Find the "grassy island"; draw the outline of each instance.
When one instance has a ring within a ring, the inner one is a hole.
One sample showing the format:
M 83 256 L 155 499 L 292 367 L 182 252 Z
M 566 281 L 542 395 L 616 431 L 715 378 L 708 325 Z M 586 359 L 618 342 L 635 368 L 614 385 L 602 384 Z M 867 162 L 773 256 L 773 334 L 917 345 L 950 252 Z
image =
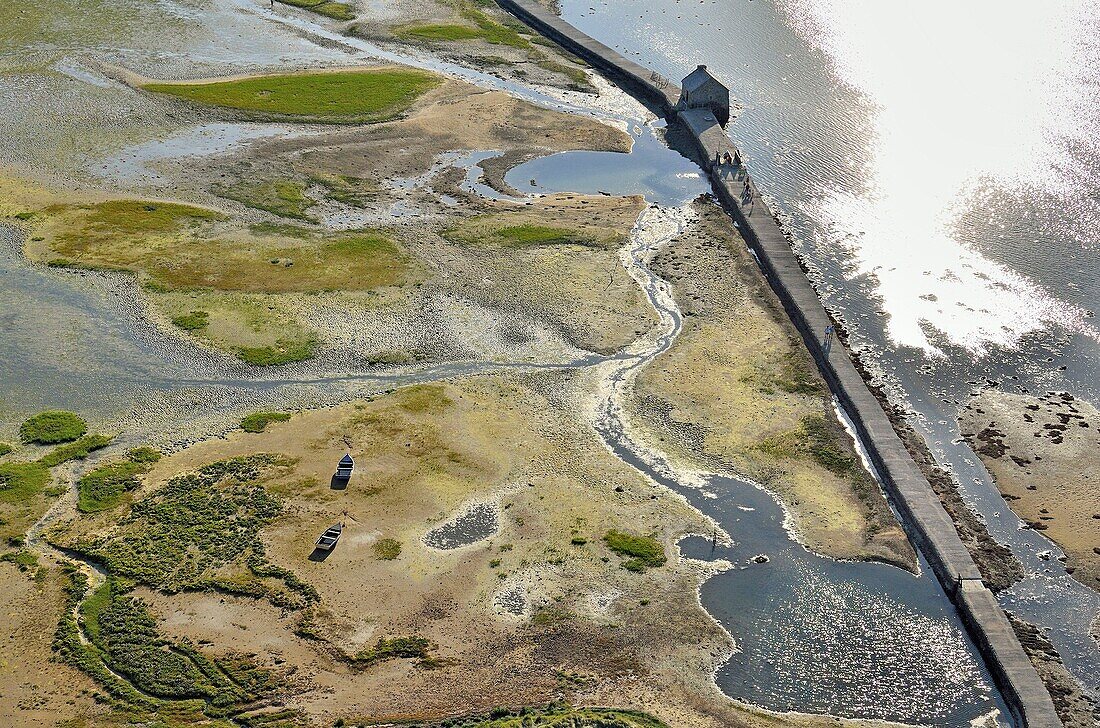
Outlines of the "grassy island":
M 409 68 L 389 67 L 337 72 L 323 72 L 262 76 L 239 79 L 198 82 L 158 82 L 145 84 L 142 88 L 147 91 L 168 95 L 202 105 L 233 109 L 265 117 L 292 118 L 321 123 L 349 124 L 376 123 L 394 118 L 409 108 L 420 96 L 441 83 L 441 79 L 431 73 Z

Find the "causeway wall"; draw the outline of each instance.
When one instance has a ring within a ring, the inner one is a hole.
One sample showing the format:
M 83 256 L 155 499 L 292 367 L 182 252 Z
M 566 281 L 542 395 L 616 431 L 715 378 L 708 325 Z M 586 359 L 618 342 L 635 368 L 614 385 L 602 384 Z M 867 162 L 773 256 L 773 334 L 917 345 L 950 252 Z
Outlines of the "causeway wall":
M 542 34 L 578 56 L 659 115 L 683 123 L 706 168 L 716 196 L 758 258 L 764 274 L 811 352 L 830 388 L 846 410 L 861 437 L 906 528 L 955 605 L 1019 724 L 1033 728 L 1058 728 L 1062 726 L 1051 699 L 992 592 L 984 584 L 976 566 L 939 499 L 891 425 L 890 420 L 856 368 L 847 349 L 822 342 L 825 328 L 833 323 L 802 268 L 784 232 L 744 168 L 711 163 L 723 153 L 740 158 L 730 138 L 707 109 L 677 110 L 680 89 L 656 74 L 588 36 L 532 0 L 496 0 L 500 6 Z

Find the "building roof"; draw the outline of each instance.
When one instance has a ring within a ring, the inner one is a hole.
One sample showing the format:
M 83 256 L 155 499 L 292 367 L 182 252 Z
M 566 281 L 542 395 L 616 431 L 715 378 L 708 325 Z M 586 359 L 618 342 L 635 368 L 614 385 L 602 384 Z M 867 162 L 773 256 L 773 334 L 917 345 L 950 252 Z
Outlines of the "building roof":
M 690 92 L 698 89 L 708 82 L 714 82 L 722 85 L 709 71 L 705 65 L 700 65 L 683 80 L 682 87 L 685 92 Z
M 353 460 L 350 454 L 345 454 L 340 461 L 339 465 L 353 465 Z

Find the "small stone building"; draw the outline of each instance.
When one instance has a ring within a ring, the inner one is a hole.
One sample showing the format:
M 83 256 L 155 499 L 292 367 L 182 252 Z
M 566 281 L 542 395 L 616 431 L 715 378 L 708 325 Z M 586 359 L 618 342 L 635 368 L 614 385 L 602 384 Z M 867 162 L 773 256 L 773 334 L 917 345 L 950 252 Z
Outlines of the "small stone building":
M 715 78 L 709 71 L 705 65 L 700 65 L 683 80 L 681 96 L 677 106 L 681 109 L 706 108 L 711 110 L 723 128 L 730 120 L 730 94 L 728 88 Z

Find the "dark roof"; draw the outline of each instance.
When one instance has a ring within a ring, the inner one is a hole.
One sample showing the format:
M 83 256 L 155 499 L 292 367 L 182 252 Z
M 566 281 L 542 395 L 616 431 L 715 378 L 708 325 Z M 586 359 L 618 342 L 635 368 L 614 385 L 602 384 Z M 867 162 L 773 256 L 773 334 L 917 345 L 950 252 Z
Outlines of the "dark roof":
M 353 465 L 353 460 L 350 454 L 346 454 L 340 461 L 339 465 Z
M 687 92 L 696 90 L 708 82 L 712 81 L 721 84 L 709 71 L 705 65 L 700 65 L 683 80 L 682 89 Z

